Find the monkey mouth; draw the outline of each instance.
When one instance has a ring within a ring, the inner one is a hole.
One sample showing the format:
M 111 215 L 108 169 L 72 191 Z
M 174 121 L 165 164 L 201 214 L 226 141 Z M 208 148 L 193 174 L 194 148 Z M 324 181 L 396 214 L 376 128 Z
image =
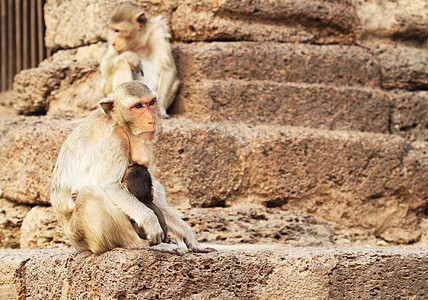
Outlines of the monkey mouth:
M 155 132 L 155 130 L 151 130 L 149 131 L 144 131 L 139 134 L 154 134 Z

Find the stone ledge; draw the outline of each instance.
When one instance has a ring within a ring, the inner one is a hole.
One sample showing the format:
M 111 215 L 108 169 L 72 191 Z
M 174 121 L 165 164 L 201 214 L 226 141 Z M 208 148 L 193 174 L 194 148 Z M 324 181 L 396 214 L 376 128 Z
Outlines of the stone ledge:
M 319 84 L 293 83 L 285 82 L 249 80 L 207 80 L 203 79 L 199 82 L 193 83 L 183 82 L 171 112 L 198 122 L 223 121 L 243 122 L 256 125 L 266 123 L 278 125 L 285 125 L 334 130 L 349 130 L 382 133 L 389 133 L 390 98 L 379 89 L 357 86 L 350 87 Z M 409 117 L 417 116 L 415 112 L 408 111 Z M 409 95 L 409 100 L 414 100 Z
M 234 298 L 257 299 L 279 298 L 288 299 L 337 299 L 346 297 L 367 299 L 374 298 L 394 299 L 399 298 L 425 299 L 428 279 L 428 249 L 394 247 L 390 248 L 357 249 L 295 248 L 273 251 L 262 250 L 230 251 L 221 250 L 215 253 L 205 254 L 188 254 L 182 257 L 149 250 L 130 250 L 118 249 L 96 256 L 88 252 L 77 252 L 70 249 L 48 250 L 0 250 L 0 298 L 5 299 L 38 298 L 67 299 L 99 298 L 104 299 L 152 299 L 156 298 L 169 299 L 217 299 Z
M 244 1 L 228 0 L 226 1 L 184 1 L 183 5 L 178 5 L 172 16 L 171 26 L 176 38 L 182 41 L 238 40 L 257 41 L 304 42 L 310 42 L 320 44 L 324 43 L 329 44 L 334 43 L 353 44 L 359 36 L 360 28 L 359 19 L 354 8 L 343 1 L 310 1 L 294 0 Z
M 250 204 L 301 210 L 347 228 L 360 228 L 385 240 L 401 243 L 415 242 L 420 239 L 421 233 L 415 230 L 426 205 L 427 192 L 426 185 L 428 174 L 426 160 L 428 143 L 410 143 L 398 136 L 366 133 L 306 129 L 301 127 L 271 126 L 254 126 L 232 123 L 197 124 L 189 120 L 173 118 L 162 122 L 153 162 L 155 175 L 164 185 L 169 199 L 174 204 L 190 203 L 194 207 L 230 206 L 242 204 Z M 2 197 L 13 202 L 32 204 L 49 204 L 48 194 L 51 175 L 59 149 L 65 138 L 79 122 L 59 120 L 48 117 L 13 118 L 0 127 L 0 165 L 4 171 L 0 173 L 0 186 Z
M 280 82 L 308 83 L 317 84 L 326 84 L 340 86 L 367 86 L 371 87 L 380 86 L 381 82 L 380 66 L 373 55 L 365 49 L 358 46 L 291 44 L 270 42 L 263 43 L 251 42 L 213 42 L 211 43 L 195 43 L 187 44 L 181 43 L 174 46 L 173 50 L 180 80 L 184 83 L 190 84 L 202 79 L 217 80 L 270 80 Z

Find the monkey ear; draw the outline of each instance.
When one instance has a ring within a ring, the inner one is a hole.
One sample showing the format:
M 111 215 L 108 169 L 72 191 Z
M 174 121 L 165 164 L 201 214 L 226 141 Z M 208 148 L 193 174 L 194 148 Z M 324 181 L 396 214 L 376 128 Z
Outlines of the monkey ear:
M 114 100 L 110 93 L 106 98 L 101 99 L 97 104 L 103 109 L 103 111 L 108 115 L 110 115 L 111 112 L 114 108 Z
M 146 24 L 147 20 L 147 18 L 144 12 L 141 12 L 136 18 L 136 20 L 137 24 L 141 27 Z

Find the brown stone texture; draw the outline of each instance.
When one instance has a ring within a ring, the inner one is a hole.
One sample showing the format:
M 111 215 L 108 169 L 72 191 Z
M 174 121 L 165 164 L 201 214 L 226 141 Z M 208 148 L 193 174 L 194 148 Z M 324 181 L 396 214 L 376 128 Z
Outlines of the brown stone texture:
M 268 119 L 270 124 L 297 126 L 334 130 L 351 130 L 384 133 L 389 133 L 390 105 L 389 97 L 381 90 L 357 87 L 337 87 L 317 84 L 285 83 L 270 81 L 222 80 L 204 80 L 198 83 L 183 84 L 172 112 L 199 122 L 222 121 L 228 121 L 243 122 L 255 125 L 265 123 Z
M 375 58 L 366 50 L 360 47 L 337 45 L 314 45 L 298 44 L 235 42 L 230 43 L 215 42 L 211 43 L 178 44 L 174 50 L 180 78 L 185 82 L 194 82 L 202 79 L 219 80 L 269 80 L 281 82 L 297 82 L 352 86 L 353 85 L 375 86 L 379 85 L 381 79 L 379 66 Z
M 423 0 L 344 0 L 176 1 L 140 0 L 140 4 L 150 13 L 164 16 L 171 28 L 174 55 L 181 84 L 176 101 L 169 111 L 172 119 L 163 121 L 155 152 L 155 174 L 164 185 L 171 203 L 177 206 L 188 206 L 179 212 L 192 226 L 201 240 L 218 244 L 274 243 L 294 246 L 351 245 L 366 243 L 402 244 L 426 242 L 427 173 L 427 54 L 426 5 Z M 14 104 L 19 114 L 48 116 L 10 119 L 0 126 L 0 196 L 5 199 L 4 210 L 12 219 L 10 225 L 6 219 L 4 246 L 47 247 L 64 246 L 49 207 L 35 206 L 27 216 L 28 205 L 49 205 L 50 176 L 61 144 L 78 122 L 70 119 L 87 115 L 102 96 L 99 62 L 106 48 L 107 34 L 106 19 L 118 1 L 76 0 L 48 1 L 45 7 L 46 43 L 55 53 L 37 68 L 26 70 L 16 76 L 12 101 L 0 101 Z
M 172 17 L 171 26 L 176 38 L 182 41 L 200 41 L 225 40 L 234 41 L 238 40 L 255 41 L 276 41 L 280 42 L 330 44 L 334 43 L 351 44 L 355 42 L 360 30 L 360 24 L 355 9 L 346 1 L 315 1 L 293 0 L 255 1 L 246 0 L 242 1 L 227 0 L 223 1 L 193 1 L 189 0 L 178 6 Z
M 0 198 L 0 248 L 20 248 L 20 239 L 21 233 L 20 229 L 24 219 L 31 207 L 17 204 L 2 198 Z
M 428 141 L 428 91 L 408 92 L 403 92 L 395 90 L 391 97 L 393 106 L 392 112 L 393 111 L 391 119 L 391 132 L 408 138 L 411 140 L 417 140 Z
M 428 37 L 428 21 L 427 12 L 428 8 L 425 0 L 357 0 L 353 2 L 362 26 L 362 42 L 366 42 L 373 39 L 390 39 L 401 42 L 409 42 L 419 44 L 423 44 Z
M 20 114 L 29 115 L 34 115 L 45 114 L 49 111 L 51 115 L 59 112 L 64 113 L 84 114 L 95 107 L 97 101 L 103 97 L 101 86 L 102 77 L 98 69 L 99 61 L 103 54 L 106 48 L 104 44 L 96 44 L 94 45 L 72 50 L 59 51 L 45 61 L 41 63 L 39 67 L 22 71 L 16 76 L 14 81 L 15 103 L 15 108 Z
M 0 295 L 5 299 L 20 299 L 24 298 L 41 299 L 121 299 L 229 299 L 233 298 L 246 299 L 293 299 L 368 298 L 401 299 L 409 298 L 422 299 L 426 298 L 426 290 L 428 259 L 428 250 L 413 248 L 393 248 L 385 249 L 342 249 L 296 248 L 279 251 L 222 251 L 206 254 L 187 254 L 182 257 L 149 250 L 129 250 L 117 249 L 98 256 L 85 252 L 77 252 L 69 250 L 0 250 Z
M 45 42 L 47 47 L 55 49 L 59 49 L 73 48 L 98 42 L 103 39 L 105 40 L 108 35 L 108 30 L 106 23 L 116 1 L 112 0 L 103 1 L 91 0 L 78 1 L 70 0 L 61 1 L 47 0 L 44 10 L 46 29 L 46 37 Z
M 33 249 L 42 248 L 62 248 L 71 247 L 71 245 L 65 237 L 62 230 L 55 217 L 52 207 L 38 206 L 34 206 L 27 214 L 23 222 L 21 227 L 20 248 L 29 248 Z
M 427 143 L 419 142 L 410 143 L 399 137 L 351 132 L 335 132 L 294 127 L 235 124 L 231 123 L 201 125 L 185 119 L 170 119 L 162 122 L 162 130 L 158 137 L 154 160 L 156 177 L 164 184 L 169 198 L 176 204 L 183 204 L 187 202 L 196 207 L 231 206 L 244 203 L 301 210 L 313 214 L 344 228 L 361 228 L 379 236 L 394 228 L 402 227 L 396 235 L 398 241 L 413 242 L 420 238 L 420 233 L 416 228 L 419 216 L 425 206 L 427 174 Z M 59 120 L 47 117 L 16 118 L 4 124 L 1 153 L 6 153 L 1 158 L 2 168 L 0 184 L 4 197 L 15 202 L 36 204 L 49 203 L 50 177 L 60 146 L 68 134 L 80 122 Z
M 428 50 L 426 49 L 409 48 L 397 46 L 390 46 L 380 45 L 374 50 L 377 58 L 379 61 L 381 66 L 382 80 L 382 87 L 386 89 L 392 89 L 396 88 L 412 90 L 428 90 Z
M 427 174 L 426 144 L 411 144 L 400 138 L 371 134 L 310 130 L 296 127 L 250 126 L 239 124 L 205 125 L 193 124 L 188 121 L 169 120 L 163 124 L 155 153 L 156 175 L 165 185 L 168 195 L 171 199 L 183 197 L 188 198 L 192 206 L 227 206 L 242 203 L 256 203 L 268 206 L 283 206 L 288 209 L 297 208 L 349 228 L 358 227 L 380 234 L 389 228 L 402 227 L 401 231 L 408 234 L 414 230 L 416 235 L 414 239 L 409 236 L 408 242 L 417 240 L 420 234 L 415 228 L 419 215 L 425 207 Z
M 285 210 L 278 208 L 232 207 L 234 208 L 225 208 L 220 210 L 216 208 L 186 208 L 177 209 L 182 217 L 192 228 L 200 241 L 206 243 L 222 245 L 253 244 L 259 243 L 270 244 L 296 246 L 331 246 L 333 243 L 333 233 L 328 225 L 313 215 L 301 211 Z
M 3 122 L 0 128 L 0 167 L 0 188 L 2 191 L 3 197 L 14 202 L 32 204 L 45 204 L 49 203 L 49 194 L 51 175 L 61 146 L 64 140 L 76 125 L 72 122 L 68 122 L 61 119 L 55 119 L 47 117 L 16 117 Z
M 333 299 L 355 298 L 364 299 L 427 299 L 427 292 L 428 272 L 426 272 L 426 266 L 428 262 L 428 257 L 425 250 L 402 250 L 387 256 L 383 250 L 376 253 L 368 253 L 364 251 L 357 251 L 354 253 L 348 253 L 342 257 L 338 257 L 337 265 L 333 268 L 329 274 L 330 288 L 328 298 Z M 393 284 L 385 286 L 384 282 L 393 282 Z M 413 282 L 408 286 L 407 282 Z
M 183 83 L 170 113 L 181 115 L 199 122 L 220 121 L 227 120 L 257 124 L 269 120 L 270 124 L 288 125 L 330 129 L 342 129 L 388 133 L 390 109 L 389 98 L 381 90 L 370 88 L 380 84 L 380 70 L 373 56 L 363 49 L 352 46 L 326 46 L 267 43 L 212 43 L 206 44 L 176 45 L 175 50 L 179 73 Z

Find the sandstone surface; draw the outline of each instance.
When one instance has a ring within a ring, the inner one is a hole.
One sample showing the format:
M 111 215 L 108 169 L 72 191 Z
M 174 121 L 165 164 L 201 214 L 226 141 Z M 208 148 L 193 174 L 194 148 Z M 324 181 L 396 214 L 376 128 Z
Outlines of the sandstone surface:
M 248 204 L 299 210 L 312 214 L 343 228 L 359 228 L 381 237 L 388 233 L 386 240 L 408 243 L 420 240 L 421 233 L 417 230 L 418 218 L 425 208 L 427 173 L 427 146 L 425 142 L 410 143 L 400 137 L 371 134 L 307 129 L 296 127 L 260 126 L 232 123 L 212 124 L 200 124 L 184 119 L 171 119 L 163 121 L 157 141 L 154 160 L 155 175 L 165 186 L 168 197 L 174 205 L 189 205 L 197 207 L 230 206 Z M 3 156 L 0 183 L 3 197 L 18 203 L 49 204 L 50 177 L 62 142 L 79 121 L 67 121 L 44 117 L 21 118 L 8 121 L 2 128 L 2 153 L 10 153 Z
M 0 198 L 0 248 L 20 248 L 21 227 L 24 219 L 31 207 L 17 204 L 6 200 L 7 199 Z
M 427 164 L 428 130 L 427 7 L 424 0 L 337 0 L 181 1 L 138 0 L 148 13 L 164 15 L 171 30 L 174 54 L 181 84 L 177 99 L 169 111 L 172 119 L 164 121 L 158 138 L 154 171 L 167 190 L 167 195 L 182 217 L 190 224 L 200 240 L 218 246 L 224 245 L 248 247 L 261 242 L 264 247 L 302 246 L 427 244 Z M 8 108 L 13 104 L 19 114 L 48 116 L 11 118 L 0 126 L 0 247 L 68 247 L 49 205 L 50 177 L 61 143 L 79 121 L 73 119 L 88 114 L 102 96 L 100 85 L 102 79 L 98 67 L 108 36 L 106 19 L 118 1 L 82 0 L 48 0 L 45 8 L 46 44 L 56 53 L 37 68 L 26 70 L 16 76 L 13 98 L 0 96 L 0 104 Z M 426 262 L 426 255 L 383 252 L 379 254 L 353 251 L 340 254 L 323 251 L 316 254 L 317 259 L 331 261 L 322 267 L 318 264 L 287 265 L 289 254 L 273 253 L 282 263 L 272 263 L 273 273 L 281 279 L 258 294 L 257 287 L 240 281 L 235 286 L 215 285 L 217 298 L 244 297 L 255 298 L 304 295 L 310 298 L 341 298 L 354 296 L 364 298 L 424 298 L 419 283 L 409 287 L 409 277 L 402 270 L 410 260 Z M 25 270 L 15 272 L 14 266 L 46 255 L 56 261 L 39 280 L 28 284 L 28 293 L 54 291 L 73 297 L 68 279 L 51 285 L 48 280 L 67 268 L 74 268 L 73 275 L 85 269 L 68 256 L 71 252 L 42 252 L 23 252 L 6 261 L 16 280 L 5 284 L 8 295 L 25 295 L 27 283 L 11 290 Z M 192 286 L 199 284 L 178 275 L 176 285 L 163 294 L 152 289 L 157 284 L 151 282 L 128 295 L 170 295 L 175 288 L 183 298 L 192 297 L 179 282 Z M 75 288 L 80 297 L 100 297 L 110 293 L 95 283 Z M 100 277 L 120 284 L 112 293 L 121 296 L 130 274 L 117 271 L 117 277 Z M 142 266 L 139 255 L 133 255 L 128 264 Z M 238 278 L 233 269 L 219 275 L 225 278 Z M 212 265 L 228 260 L 220 255 L 212 257 Z M 212 292 L 196 292 L 193 297 L 209 297 Z M 283 276 L 308 280 L 281 282 Z M 99 260 L 91 265 L 101 264 L 106 270 L 111 262 Z M 199 261 L 185 269 L 197 273 Z M 254 273 L 252 261 L 246 265 Z M 161 254 L 153 260 L 166 260 Z M 305 257 L 299 249 L 296 256 Z M 14 115 L 6 110 L 6 117 Z M 393 274 L 400 274 L 397 282 Z M 109 258 L 117 259 L 114 252 Z
M 427 250 L 414 248 L 364 249 L 346 249 L 292 248 L 279 251 L 221 251 L 208 254 L 187 254 L 181 257 L 149 250 L 129 250 L 117 249 L 98 256 L 85 252 L 77 252 L 70 250 L 0 250 L 0 296 L 10 299 L 32 298 L 37 299 L 85 299 L 89 298 L 112 299 L 124 298 L 129 299 L 213 299 L 243 298 L 248 299 L 301 299 L 375 298 L 393 299 L 398 298 L 424 299 L 426 295 L 428 256 Z

